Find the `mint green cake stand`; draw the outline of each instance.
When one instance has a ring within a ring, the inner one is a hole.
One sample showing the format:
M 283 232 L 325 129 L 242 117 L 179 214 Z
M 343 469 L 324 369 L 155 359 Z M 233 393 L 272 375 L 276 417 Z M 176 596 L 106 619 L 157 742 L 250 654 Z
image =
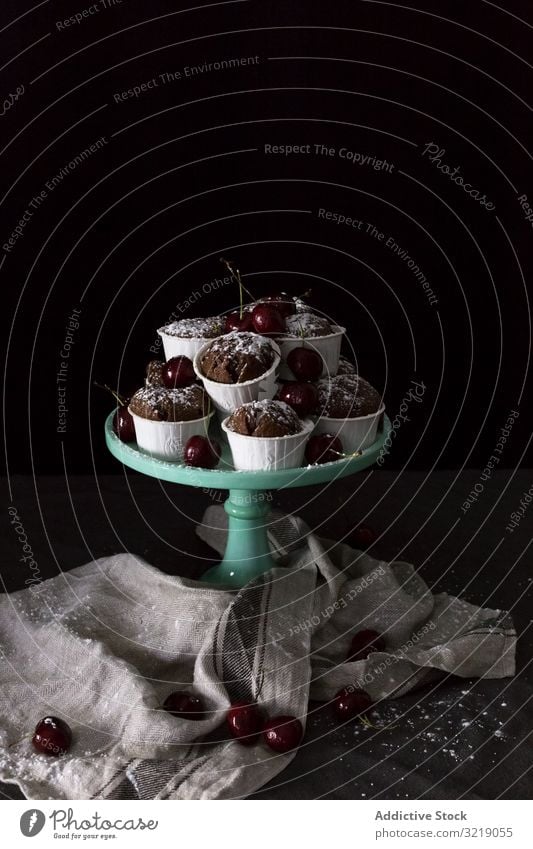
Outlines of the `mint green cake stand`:
M 228 517 L 228 537 L 223 561 L 210 569 L 203 575 L 202 580 L 229 588 L 240 588 L 254 578 L 268 570 L 274 565 L 267 538 L 267 518 L 270 510 L 265 493 L 268 491 L 326 483 L 355 473 L 372 465 L 377 459 L 390 430 L 390 422 L 386 416 L 376 442 L 356 456 L 320 465 L 270 471 L 238 471 L 234 469 L 228 444 L 213 427 L 213 437 L 220 442 L 222 453 L 219 466 L 212 470 L 193 468 L 180 463 L 156 458 L 138 448 L 134 443 L 127 444 L 120 441 L 112 429 L 113 412 L 106 419 L 105 436 L 108 449 L 121 463 L 143 474 L 174 483 L 210 489 L 230 490 L 224 506 Z

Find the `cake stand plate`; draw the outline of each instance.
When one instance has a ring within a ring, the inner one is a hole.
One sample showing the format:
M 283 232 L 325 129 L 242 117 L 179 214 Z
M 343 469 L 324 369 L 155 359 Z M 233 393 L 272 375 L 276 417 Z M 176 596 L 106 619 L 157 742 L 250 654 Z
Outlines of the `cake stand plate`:
M 202 580 L 236 590 L 274 566 L 267 537 L 267 518 L 270 511 L 265 491 L 327 483 L 350 475 L 369 467 L 376 461 L 390 431 L 390 421 L 385 415 L 377 439 L 372 445 L 355 456 L 319 465 L 269 471 L 240 471 L 234 469 L 228 444 L 218 432 L 212 434 L 221 443 L 222 453 L 218 467 L 212 470 L 195 468 L 176 462 L 156 458 L 138 448 L 135 443 L 126 444 L 119 440 L 112 428 L 113 412 L 108 417 L 105 424 L 105 438 L 108 449 L 121 463 L 143 474 L 173 483 L 229 491 L 224 507 L 228 517 L 228 537 L 223 561 L 210 569 L 203 575 Z

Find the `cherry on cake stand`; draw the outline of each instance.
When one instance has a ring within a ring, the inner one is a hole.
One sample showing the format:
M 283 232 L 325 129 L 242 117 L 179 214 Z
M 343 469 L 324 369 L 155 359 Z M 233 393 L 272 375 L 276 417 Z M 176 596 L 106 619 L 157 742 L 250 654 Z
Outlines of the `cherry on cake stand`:
M 202 580 L 236 590 L 274 566 L 267 537 L 267 519 L 270 509 L 265 493 L 269 491 L 325 483 L 356 473 L 372 465 L 377 459 L 390 431 L 390 421 L 385 415 L 376 440 L 372 445 L 355 456 L 320 465 L 270 471 L 238 471 L 233 468 L 228 444 L 220 438 L 222 453 L 218 468 L 212 470 L 196 468 L 154 457 L 138 448 L 136 444 L 121 442 L 112 429 L 113 411 L 105 422 L 105 438 L 108 449 L 121 463 L 143 474 L 174 483 L 212 489 L 228 490 L 229 494 L 224 506 L 228 519 L 228 536 L 223 561 L 211 568 L 202 576 Z M 219 433 L 213 435 L 219 440 Z

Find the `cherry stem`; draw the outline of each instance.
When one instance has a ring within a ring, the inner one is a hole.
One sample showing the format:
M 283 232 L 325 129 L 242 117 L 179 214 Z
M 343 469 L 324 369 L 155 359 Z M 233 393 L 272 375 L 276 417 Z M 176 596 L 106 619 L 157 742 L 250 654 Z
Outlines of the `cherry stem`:
M 371 729 L 377 730 L 381 730 L 391 728 L 395 728 L 400 727 L 396 724 L 390 724 L 383 726 L 378 726 L 373 724 L 368 718 L 366 714 L 363 714 L 358 717 L 358 721 L 364 726 Z
M 93 381 L 94 385 L 112 394 L 115 399 L 121 406 L 125 404 L 125 398 L 119 395 L 117 391 L 113 389 L 106 384 L 101 384 L 97 381 Z
M 253 301 L 253 295 L 244 287 L 239 269 L 234 268 L 234 263 L 222 257 L 219 259 L 226 267 L 232 278 L 239 285 L 240 308 L 239 317 L 241 321 L 243 317 L 243 290 Z
M 28 739 L 28 735 L 26 735 L 21 738 L 8 745 L 7 748 L 9 749 L 17 745 L 22 742 L 26 741 Z

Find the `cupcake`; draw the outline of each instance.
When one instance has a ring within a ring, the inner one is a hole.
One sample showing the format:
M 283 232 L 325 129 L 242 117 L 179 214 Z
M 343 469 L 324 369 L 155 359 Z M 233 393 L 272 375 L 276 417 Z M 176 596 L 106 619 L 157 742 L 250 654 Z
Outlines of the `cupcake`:
M 340 437 L 345 453 L 351 453 L 365 449 L 375 442 L 379 422 L 385 409 L 380 395 L 373 386 L 357 374 L 343 374 L 332 378 L 319 381 L 317 385 L 319 401 L 320 416 L 316 425 L 316 433 L 331 433 Z
M 293 377 L 291 371 L 286 363 L 287 356 L 291 350 L 302 345 L 302 339 L 310 347 L 317 351 L 324 362 L 322 376 L 336 375 L 339 362 L 341 342 L 346 328 L 331 324 L 326 318 L 310 312 L 298 312 L 294 315 L 286 318 L 286 334 L 277 340 L 280 346 L 282 361 L 278 375 L 283 379 L 289 380 Z
M 244 404 L 239 407 L 227 418 L 222 422 L 222 428 L 227 436 L 232 454 L 235 470 L 272 470 L 298 467 L 302 465 L 306 441 L 314 426 L 310 420 L 301 421 L 292 408 L 283 402 L 265 399 Z
M 224 332 L 224 320 L 218 316 L 203 318 L 191 318 L 181 319 L 158 329 L 157 332 L 162 340 L 166 361 L 176 356 L 183 355 L 192 360 L 199 349 L 205 344 L 207 340 L 215 338 Z
M 202 375 L 215 382 L 228 384 L 243 383 L 261 377 L 270 367 L 274 361 L 275 353 L 268 339 L 262 336 L 251 333 L 232 332 L 217 339 L 206 347 L 199 361 Z
M 155 457 L 168 460 L 182 460 L 184 447 L 190 436 L 207 434 L 211 413 L 209 409 L 209 399 L 202 387 L 195 385 L 177 389 L 168 389 L 161 386 L 148 385 L 136 391 L 130 401 L 128 408 L 133 418 L 138 446 Z
M 293 435 L 301 432 L 302 424 L 295 411 L 288 405 L 283 402 L 264 400 L 249 403 L 241 406 L 230 416 L 227 422 L 227 428 L 234 432 L 245 436 L 260 437 L 277 437 Z
M 204 345 L 196 355 L 194 361 L 194 368 L 197 375 L 202 381 L 216 408 L 225 415 L 231 412 L 244 403 L 272 396 L 275 392 L 275 373 L 280 358 L 278 345 L 268 338 L 250 332 L 231 332 Z

